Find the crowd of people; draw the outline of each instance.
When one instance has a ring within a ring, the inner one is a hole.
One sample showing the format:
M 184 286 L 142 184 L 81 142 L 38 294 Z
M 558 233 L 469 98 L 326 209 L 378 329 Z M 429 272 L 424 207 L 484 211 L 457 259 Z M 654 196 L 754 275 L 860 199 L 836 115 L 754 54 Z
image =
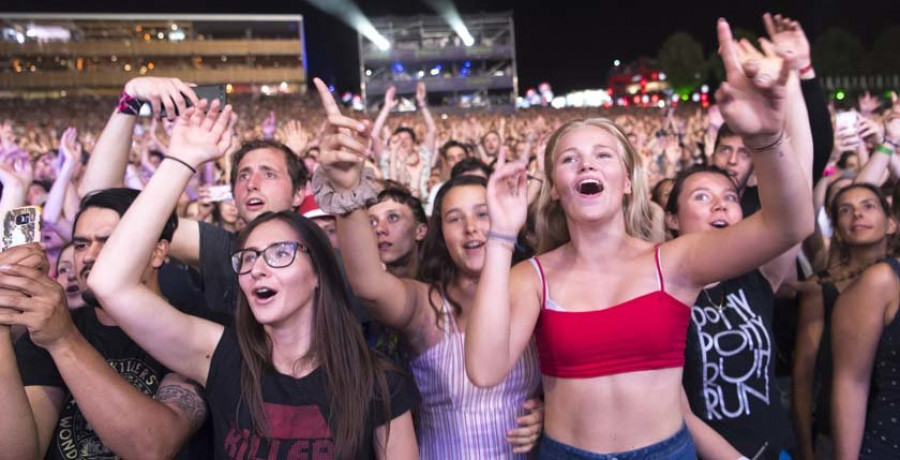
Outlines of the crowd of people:
M 309 96 L 229 97 L 229 104 L 197 98 L 190 84 L 174 78 L 142 77 L 129 81 L 119 100 L 74 98 L 52 101 L 0 101 L 0 214 L 21 206 L 42 206 L 42 242 L 5 249 L 0 262 L 0 458 L 426 458 L 659 459 L 899 458 L 900 454 L 900 319 L 900 257 L 896 236 L 900 212 L 900 102 L 862 94 L 851 107 L 833 106 L 817 78 L 807 38 L 796 20 L 766 14 L 759 46 L 734 38 L 725 19 L 716 25 L 726 75 L 711 107 L 571 109 L 530 109 L 513 113 L 431 114 L 424 83 L 410 96 L 416 112 L 397 112 L 399 97 L 392 87 L 375 119 L 343 110 L 320 79 Z M 145 102 L 153 116 L 137 116 Z

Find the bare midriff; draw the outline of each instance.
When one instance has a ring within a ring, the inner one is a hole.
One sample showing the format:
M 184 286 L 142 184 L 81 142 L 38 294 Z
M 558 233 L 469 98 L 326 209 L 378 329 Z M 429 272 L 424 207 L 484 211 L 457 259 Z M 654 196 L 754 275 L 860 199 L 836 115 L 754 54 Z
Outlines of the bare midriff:
M 589 378 L 559 378 L 543 375 L 543 384 L 545 395 L 545 433 L 554 440 L 587 451 L 606 454 L 624 452 L 652 445 L 673 436 L 684 424 L 684 416 L 681 405 L 682 367 L 619 374 Z

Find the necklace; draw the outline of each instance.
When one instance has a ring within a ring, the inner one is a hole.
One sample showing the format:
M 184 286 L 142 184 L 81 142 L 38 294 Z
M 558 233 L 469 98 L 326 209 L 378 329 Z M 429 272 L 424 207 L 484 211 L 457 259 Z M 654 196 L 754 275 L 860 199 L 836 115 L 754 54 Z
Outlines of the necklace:
M 719 313 L 723 311 L 726 295 L 726 291 L 722 283 L 720 286 L 722 286 L 722 291 L 718 305 L 713 301 L 708 292 L 706 288 L 703 289 L 703 292 L 710 304 L 716 308 Z

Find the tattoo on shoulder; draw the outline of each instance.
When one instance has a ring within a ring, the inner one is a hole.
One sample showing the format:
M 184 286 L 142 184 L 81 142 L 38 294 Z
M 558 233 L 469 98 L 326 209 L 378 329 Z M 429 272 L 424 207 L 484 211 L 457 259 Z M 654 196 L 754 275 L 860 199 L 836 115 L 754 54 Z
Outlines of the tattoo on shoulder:
M 190 424 L 192 430 L 195 430 L 202 425 L 207 416 L 207 407 L 205 401 L 201 395 L 203 390 L 198 385 L 193 382 L 186 382 L 181 384 L 164 385 L 159 388 L 154 399 L 173 408 L 177 408 L 188 416 Z

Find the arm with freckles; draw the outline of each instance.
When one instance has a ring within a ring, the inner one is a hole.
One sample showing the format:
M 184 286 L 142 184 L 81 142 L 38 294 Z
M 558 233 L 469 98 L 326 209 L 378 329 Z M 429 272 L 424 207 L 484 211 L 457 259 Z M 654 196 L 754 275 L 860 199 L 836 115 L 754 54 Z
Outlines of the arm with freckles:
M 673 280 L 675 285 L 684 289 L 679 295 L 693 300 L 699 287 L 713 282 L 738 276 L 762 265 L 795 246 L 813 231 L 814 224 L 811 192 L 806 171 L 800 165 L 791 142 L 784 139 L 787 98 L 786 86 L 792 69 L 789 59 L 781 62 L 776 75 L 771 74 L 772 70 L 748 63 L 739 62 L 728 24 L 722 19 L 718 25 L 720 48 L 728 77 L 717 92 L 717 99 L 726 122 L 744 141 L 751 151 L 760 187 L 761 211 L 736 224 L 718 231 L 687 234 L 664 244 L 663 250 L 665 270 Z
M 165 253 L 165 243 L 157 241 L 168 216 L 172 213 L 182 189 L 193 174 L 188 167 L 171 158 L 161 163 L 157 172 L 123 217 L 109 239 L 90 273 L 89 286 L 103 305 L 104 309 L 134 341 L 165 366 L 205 386 L 212 353 L 224 330 L 220 325 L 181 313 L 140 281 L 149 260 L 155 267 L 162 263 Z M 202 114 L 208 104 L 203 101 L 194 108 L 190 108 L 179 118 L 172 135 L 169 154 L 194 167 L 216 158 L 227 148 L 231 138 L 226 133 L 235 120 L 229 105 L 219 112 L 218 100 L 212 103 L 207 114 Z

